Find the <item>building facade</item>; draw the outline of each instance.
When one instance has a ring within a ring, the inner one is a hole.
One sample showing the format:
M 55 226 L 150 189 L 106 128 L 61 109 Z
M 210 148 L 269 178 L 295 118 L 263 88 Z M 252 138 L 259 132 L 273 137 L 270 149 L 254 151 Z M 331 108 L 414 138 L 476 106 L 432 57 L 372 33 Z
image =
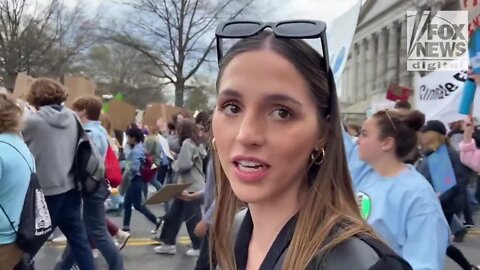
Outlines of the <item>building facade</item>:
M 342 111 L 348 119 L 364 119 L 366 112 L 374 101 L 385 99 L 387 89 L 390 84 L 396 84 L 413 89 L 413 83 L 414 73 L 407 71 L 407 35 L 406 10 L 458 10 L 459 0 L 366 0 L 361 9 L 357 27 L 350 50 L 349 57 L 341 78 L 342 92 L 341 97 Z

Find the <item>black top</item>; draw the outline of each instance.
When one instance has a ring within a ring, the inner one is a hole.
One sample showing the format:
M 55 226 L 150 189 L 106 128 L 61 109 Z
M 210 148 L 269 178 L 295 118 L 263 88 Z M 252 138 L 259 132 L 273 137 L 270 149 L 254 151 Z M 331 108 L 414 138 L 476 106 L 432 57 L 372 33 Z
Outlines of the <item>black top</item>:
M 294 215 L 284 226 L 274 241 L 259 269 L 260 270 L 270 270 L 274 268 L 281 256 L 288 248 L 292 239 L 297 219 L 297 215 Z M 245 270 L 247 264 L 249 243 L 251 239 L 253 228 L 253 222 L 251 216 L 250 211 L 247 211 L 238 232 L 235 244 L 235 255 L 237 270 Z
M 357 237 L 352 237 L 334 248 L 329 254 L 326 260 L 322 260 L 322 256 L 317 256 L 307 268 L 308 270 L 312 269 L 339 270 L 349 270 L 353 269 L 360 270 L 366 270 L 379 261 L 379 256 L 373 248 Z M 277 270 L 282 269 L 284 259 L 293 236 L 294 231 L 297 220 L 297 214 L 286 223 L 274 241 L 259 269 L 260 270 Z M 253 228 L 251 213 L 247 210 L 238 231 L 234 249 L 235 253 L 236 267 L 237 270 L 245 270 L 247 265 L 249 244 L 251 239 Z

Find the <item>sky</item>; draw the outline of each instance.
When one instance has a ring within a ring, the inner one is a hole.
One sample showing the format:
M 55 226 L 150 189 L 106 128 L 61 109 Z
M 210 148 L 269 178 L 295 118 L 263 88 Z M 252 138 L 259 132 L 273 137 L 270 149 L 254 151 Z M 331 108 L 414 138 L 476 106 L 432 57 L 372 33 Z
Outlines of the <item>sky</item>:
M 255 17 L 246 19 L 266 21 L 276 21 L 294 19 L 306 19 L 321 20 L 327 22 L 327 28 L 332 21 L 360 0 L 272 0 L 256 0 L 255 5 L 260 7 L 259 9 L 267 11 L 266 14 L 262 14 L 260 19 Z M 92 15 L 99 13 L 105 17 L 120 20 L 122 16 L 125 16 L 119 4 L 123 0 L 63 0 L 66 5 L 74 7 L 77 1 L 83 1 L 87 10 L 90 10 Z M 41 4 L 46 4 L 51 0 L 36 0 Z M 214 4 L 220 0 L 207 0 Z M 204 69 L 208 73 L 212 72 Z M 168 98 L 171 93 L 167 93 Z

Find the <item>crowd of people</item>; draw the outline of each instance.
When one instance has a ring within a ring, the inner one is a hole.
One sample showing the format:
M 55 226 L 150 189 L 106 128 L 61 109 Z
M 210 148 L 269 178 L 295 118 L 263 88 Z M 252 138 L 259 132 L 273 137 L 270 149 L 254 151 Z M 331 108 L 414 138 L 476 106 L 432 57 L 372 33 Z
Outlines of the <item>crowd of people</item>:
M 192 244 L 185 255 L 198 257 L 195 269 L 342 269 L 396 269 L 443 270 L 447 255 L 465 270 L 478 270 L 453 243 L 460 242 L 474 225 L 472 205 L 479 203 L 480 156 L 473 119 L 451 124 L 450 133 L 440 120 L 425 121 L 424 113 L 411 108 L 408 102 L 397 102 L 396 107 L 376 112 L 359 126 L 342 122 L 332 72 L 323 57 L 306 43 L 296 38 L 277 38 L 273 32 L 258 30 L 258 34 L 239 40 L 220 61 L 217 104 L 212 112 L 200 112 L 194 117 L 185 111 L 167 119 L 159 118 L 155 126 L 133 123 L 124 130 L 113 130 L 108 115 L 102 113 L 102 101 L 95 96 L 84 96 L 75 100 L 69 109 L 64 104 L 67 98 L 66 88 L 53 80 L 42 78 L 34 80 L 26 100 L 33 109 L 25 107 L 7 93 L 0 93 L 0 194 L 0 269 L 32 269 L 35 254 L 27 254 L 17 245 L 22 211 L 31 173 L 38 175 L 53 227 L 62 230 L 68 244 L 55 266 L 59 270 L 95 270 L 94 254 L 99 251 L 111 270 L 125 269 L 121 251 L 128 242 L 132 228 L 132 208 L 141 213 L 152 225 L 153 238 L 159 243 L 152 252 L 169 256 L 177 253 L 177 237 L 184 221 Z M 104 173 L 101 179 L 83 174 L 90 182 L 79 178 L 76 168 L 80 162 L 79 138 L 86 133 L 91 150 L 88 155 L 97 157 L 107 173 L 107 160 L 115 160 L 122 175 L 120 184 Z M 154 214 L 144 203 L 150 185 L 157 190 L 170 183 L 190 184 L 183 192 L 164 205 L 165 215 Z M 440 155 L 447 156 L 446 166 L 452 167 L 454 183 L 443 191 L 436 184 L 437 172 L 431 158 Z M 106 216 L 105 200 L 114 197 L 121 202 L 116 207 L 123 211 L 123 223 L 121 228 Z M 468 188 L 476 181 L 476 194 Z M 95 189 L 84 183 L 95 183 Z

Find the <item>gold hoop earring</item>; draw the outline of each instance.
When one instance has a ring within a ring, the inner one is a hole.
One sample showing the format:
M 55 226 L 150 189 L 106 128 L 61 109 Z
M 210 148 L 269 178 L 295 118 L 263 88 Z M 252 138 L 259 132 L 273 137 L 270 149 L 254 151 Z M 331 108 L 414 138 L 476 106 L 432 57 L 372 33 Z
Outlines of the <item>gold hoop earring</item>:
M 213 151 L 216 152 L 215 138 L 213 136 L 211 143 Z
M 326 153 L 325 155 L 325 150 L 326 149 L 322 148 L 321 151 L 316 152 L 319 154 L 315 155 L 315 152 L 312 153 L 310 158 L 311 158 L 312 163 L 316 165 L 321 165 L 323 163 Z

